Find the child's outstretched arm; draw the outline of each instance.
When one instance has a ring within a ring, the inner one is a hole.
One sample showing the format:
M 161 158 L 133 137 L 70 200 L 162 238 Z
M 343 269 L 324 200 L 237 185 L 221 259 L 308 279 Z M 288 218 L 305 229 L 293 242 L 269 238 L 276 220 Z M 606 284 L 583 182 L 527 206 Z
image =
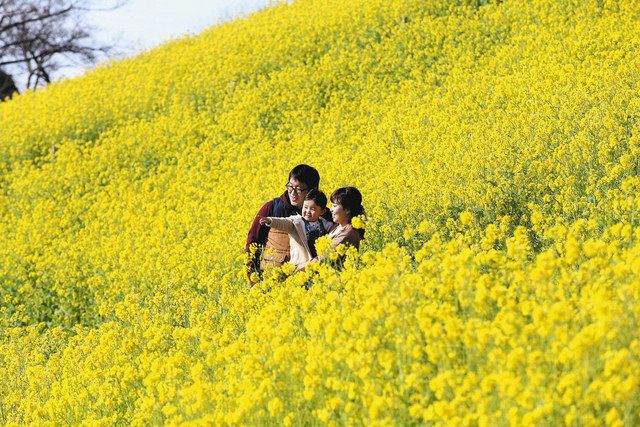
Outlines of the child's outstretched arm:
M 274 229 L 283 231 L 289 233 L 287 234 L 292 234 L 296 233 L 295 227 L 291 218 L 264 217 L 260 219 L 260 224 L 269 226 Z

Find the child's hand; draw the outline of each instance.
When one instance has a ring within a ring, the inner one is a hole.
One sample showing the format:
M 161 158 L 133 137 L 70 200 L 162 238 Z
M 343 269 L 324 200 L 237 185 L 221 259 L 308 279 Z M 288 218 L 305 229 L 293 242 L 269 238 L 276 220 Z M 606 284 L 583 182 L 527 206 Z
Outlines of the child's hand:
M 263 217 L 259 219 L 259 223 L 262 225 L 269 225 L 271 224 L 271 220 L 269 218 Z

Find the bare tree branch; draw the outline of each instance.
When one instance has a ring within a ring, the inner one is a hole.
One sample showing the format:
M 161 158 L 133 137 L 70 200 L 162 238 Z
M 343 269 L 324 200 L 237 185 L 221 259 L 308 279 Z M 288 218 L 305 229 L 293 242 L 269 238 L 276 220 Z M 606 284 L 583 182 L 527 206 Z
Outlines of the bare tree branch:
M 88 7 L 84 7 L 78 6 L 77 9 L 83 11 L 87 12 L 90 11 L 112 11 L 120 8 L 126 4 L 128 2 L 125 0 L 120 0 L 113 5 L 109 7 L 99 8 Z
M 18 22 L 14 22 L 6 25 L 0 28 L 0 32 L 5 32 L 9 31 L 14 28 L 45 20 L 59 16 L 64 15 L 72 11 L 73 9 L 72 7 L 68 7 L 65 9 L 48 13 L 43 15 L 31 17 Z
M 51 82 L 57 70 L 79 63 L 94 63 L 99 58 L 107 55 L 113 51 L 113 46 L 97 43 L 92 37 L 93 31 L 84 18 L 87 11 L 112 10 L 123 6 L 127 0 L 62 0 L 0 0 L 0 67 L 16 75 L 21 75 L 27 89 Z M 96 7 L 96 3 L 103 3 L 109 1 L 109 7 Z

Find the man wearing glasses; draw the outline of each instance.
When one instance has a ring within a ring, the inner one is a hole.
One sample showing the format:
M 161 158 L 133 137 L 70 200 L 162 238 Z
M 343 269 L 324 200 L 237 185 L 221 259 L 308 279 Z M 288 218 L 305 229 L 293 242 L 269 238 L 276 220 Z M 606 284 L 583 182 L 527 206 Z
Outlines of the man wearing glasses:
M 246 251 L 248 255 L 248 261 L 247 265 L 249 281 L 254 284 L 255 278 L 252 273 L 260 274 L 266 266 L 279 266 L 286 262 L 290 259 L 289 252 L 289 237 L 286 232 L 273 229 L 259 223 L 261 217 L 287 217 L 301 213 L 305 196 L 312 188 L 318 188 L 320 179 L 318 171 L 314 168 L 304 163 L 296 166 L 291 170 L 285 191 L 281 196 L 266 202 L 258 212 L 249 231 L 246 243 Z

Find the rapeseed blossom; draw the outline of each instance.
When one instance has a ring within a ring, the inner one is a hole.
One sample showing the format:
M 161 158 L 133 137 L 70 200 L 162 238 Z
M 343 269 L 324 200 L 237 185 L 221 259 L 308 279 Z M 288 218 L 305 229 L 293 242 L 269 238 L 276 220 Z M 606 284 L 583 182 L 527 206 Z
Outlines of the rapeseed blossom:
M 368 1 L 303 0 L 281 4 L 124 61 L 109 63 L 79 79 L 54 84 L 0 105 L 0 424 L 23 424 L 236 424 L 637 425 L 640 421 L 640 302 L 640 74 L 640 3 L 636 1 Z M 360 252 L 319 238 L 316 249 L 328 257 L 297 274 L 289 267 L 270 270 L 253 288 L 246 285 L 244 234 L 261 203 L 279 194 L 290 166 L 303 162 L 319 168 L 325 192 L 349 184 L 361 189 L 367 214 L 353 225 L 367 230 Z M 330 261 L 345 256 L 340 269 Z

